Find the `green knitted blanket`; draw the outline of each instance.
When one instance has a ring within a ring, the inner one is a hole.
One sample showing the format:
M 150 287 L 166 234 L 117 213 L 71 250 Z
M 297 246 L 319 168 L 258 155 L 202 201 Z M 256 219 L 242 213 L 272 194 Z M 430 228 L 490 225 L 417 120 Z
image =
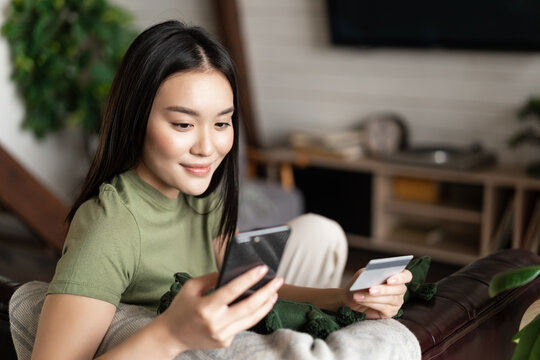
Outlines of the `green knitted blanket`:
M 273 308 L 258 324 L 251 329 L 261 334 L 269 334 L 281 328 L 285 328 L 308 333 L 314 337 L 324 339 L 332 332 L 351 324 L 365 319 L 365 313 L 355 311 L 346 306 L 340 306 L 336 312 L 330 312 L 317 308 L 312 303 L 298 302 L 278 299 Z M 404 304 L 412 299 L 417 298 L 429 301 L 437 291 L 437 284 L 426 284 L 425 281 L 431 260 L 429 256 L 412 259 L 407 268 L 413 275 L 412 281 L 406 285 L 407 289 L 404 298 Z M 159 306 L 157 310 L 158 314 L 166 310 L 185 282 L 191 278 L 189 274 L 177 272 L 174 276 L 175 281 L 167 292 L 161 297 Z M 400 309 L 394 319 L 402 316 L 404 310 Z

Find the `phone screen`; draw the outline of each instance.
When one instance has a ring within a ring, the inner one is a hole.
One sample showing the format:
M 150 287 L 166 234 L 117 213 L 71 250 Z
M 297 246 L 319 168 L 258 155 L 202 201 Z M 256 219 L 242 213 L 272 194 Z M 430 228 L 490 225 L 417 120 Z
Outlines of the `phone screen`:
M 227 245 L 225 256 L 217 287 L 223 286 L 238 276 L 251 269 L 259 265 L 267 264 L 268 271 L 263 278 L 235 301 L 238 301 L 248 296 L 256 290 L 263 286 L 275 277 L 291 230 L 288 225 L 284 225 L 256 230 L 236 234 Z

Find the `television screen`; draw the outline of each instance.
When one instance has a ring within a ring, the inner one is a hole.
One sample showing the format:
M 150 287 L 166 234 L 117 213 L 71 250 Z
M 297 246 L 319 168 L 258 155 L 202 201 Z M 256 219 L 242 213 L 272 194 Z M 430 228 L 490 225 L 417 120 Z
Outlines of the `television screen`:
M 523 50 L 536 51 L 540 50 L 540 0 L 371 0 L 327 0 L 327 6 L 332 43 L 338 45 L 401 47 L 429 47 L 506 50 Z

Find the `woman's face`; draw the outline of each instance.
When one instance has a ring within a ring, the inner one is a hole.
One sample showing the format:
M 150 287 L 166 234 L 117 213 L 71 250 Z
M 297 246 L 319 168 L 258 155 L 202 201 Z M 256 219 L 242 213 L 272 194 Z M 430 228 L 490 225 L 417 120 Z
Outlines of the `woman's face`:
M 169 198 L 178 198 L 179 191 L 191 195 L 199 195 L 205 192 L 209 185 L 213 174 L 232 147 L 234 131 L 232 124 L 232 115 L 234 111 L 232 89 L 226 77 L 220 72 L 213 70 L 176 73 L 167 78 L 161 85 L 156 93 L 148 121 L 141 163 L 135 168 L 135 172 L 146 182 L 154 187 Z

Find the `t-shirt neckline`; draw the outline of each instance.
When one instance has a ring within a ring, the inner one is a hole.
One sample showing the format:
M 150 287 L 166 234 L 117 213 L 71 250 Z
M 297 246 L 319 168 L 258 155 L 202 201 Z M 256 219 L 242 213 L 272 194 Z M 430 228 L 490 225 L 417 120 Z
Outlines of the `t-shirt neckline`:
M 140 195 L 149 201 L 163 208 L 171 210 L 176 209 L 180 203 L 184 201 L 184 194 L 180 191 L 177 199 L 172 199 L 166 196 L 158 190 L 151 185 L 146 182 L 141 178 L 132 170 L 127 170 L 124 174 L 127 180 L 140 191 Z

